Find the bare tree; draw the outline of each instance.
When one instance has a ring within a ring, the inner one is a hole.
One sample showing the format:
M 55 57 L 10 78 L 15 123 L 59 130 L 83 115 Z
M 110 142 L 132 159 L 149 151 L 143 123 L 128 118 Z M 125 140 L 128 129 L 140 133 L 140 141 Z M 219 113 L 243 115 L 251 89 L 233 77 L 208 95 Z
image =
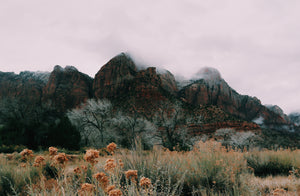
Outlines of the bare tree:
M 217 136 L 222 137 L 221 141 L 223 145 L 228 146 L 228 145 L 233 147 L 235 148 L 244 149 L 246 146 L 246 148 L 250 148 L 254 146 L 260 139 L 260 137 L 254 133 L 250 131 L 242 132 L 238 132 L 231 128 L 222 128 L 224 129 L 220 129 L 216 130 L 215 136 Z
M 98 100 L 90 99 L 78 109 L 74 109 L 68 112 L 67 115 L 72 123 L 78 127 L 82 137 L 85 141 L 85 146 L 90 144 L 95 145 L 100 147 L 104 147 L 108 141 L 110 137 L 108 130 L 110 128 L 110 124 L 112 116 L 112 105 L 110 101 L 106 100 Z
M 187 130 L 186 123 L 187 119 L 186 117 L 183 109 L 181 103 L 177 102 L 176 103 L 166 102 L 162 102 L 160 105 L 158 110 L 155 115 L 153 120 L 155 124 L 158 128 L 157 132 L 157 136 L 161 138 L 164 146 L 165 146 L 171 150 L 177 146 L 181 147 L 182 148 L 186 145 L 187 137 Z
M 128 147 L 134 146 L 136 140 L 138 139 L 142 140 L 142 143 L 148 147 L 152 146 L 153 144 L 154 138 L 154 134 L 156 129 L 154 125 L 149 121 L 142 117 L 136 112 L 135 112 L 131 115 L 125 115 L 121 112 L 119 112 L 117 116 L 113 119 L 112 123 L 115 128 L 116 137 L 120 140 L 120 142 L 123 146 Z

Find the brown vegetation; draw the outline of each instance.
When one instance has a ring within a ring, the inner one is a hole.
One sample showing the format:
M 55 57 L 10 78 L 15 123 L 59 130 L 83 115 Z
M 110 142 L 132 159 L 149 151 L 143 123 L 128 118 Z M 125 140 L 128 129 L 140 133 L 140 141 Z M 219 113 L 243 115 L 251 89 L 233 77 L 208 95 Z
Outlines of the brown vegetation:
M 35 155 L 27 149 L 21 154 L 29 154 L 32 159 L 24 161 L 21 156 L 0 156 L 0 195 L 7 195 L 96 195 L 109 195 L 113 196 L 128 195 L 254 195 L 296 195 L 300 193 L 300 150 L 263 151 L 243 152 L 223 147 L 220 143 L 214 141 L 198 142 L 190 152 L 181 152 L 165 150 L 147 151 L 135 150 L 137 151 L 120 150 L 112 156 L 97 157 L 97 150 L 88 150 L 83 159 L 79 158 L 66 162 L 67 154 L 59 153 L 53 157 L 46 153 Z M 267 178 L 258 177 L 260 169 L 270 173 Z M 263 170 L 267 164 L 269 170 Z M 36 163 L 39 167 L 34 167 Z

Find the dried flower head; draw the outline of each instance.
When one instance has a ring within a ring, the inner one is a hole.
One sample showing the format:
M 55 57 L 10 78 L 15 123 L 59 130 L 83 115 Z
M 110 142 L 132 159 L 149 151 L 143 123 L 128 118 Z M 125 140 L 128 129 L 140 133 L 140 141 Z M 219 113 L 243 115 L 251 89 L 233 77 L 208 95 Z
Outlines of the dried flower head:
M 20 166 L 24 168 L 28 165 L 25 163 L 21 163 Z
M 114 152 L 117 146 L 116 144 L 112 142 L 112 144 L 111 142 L 108 146 L 107 144 L 107 151 L 111 153 L 112 154 L 114 154 Z
M 81 165 L 81 169 L 86 172 L 87 170 L 87 166 L 83 165 Z
M 138 173 L 137 175 L 138 171 L 136 170 L 129 170 L 125 172 L 126 178 L 130 180 L 135 182 L 137 178 Z
M 124 164 L 120 158 L 118 161 L 119 163 L 119 165 L 122 169 L 124 166 Z
M 54 147 L 49 147 L 49 152 L 50 156 L 53 156 L 57 155 L 58 149 Z
M 273 195 L 276 196 L 286 195 L 286 191 L 284 189 L 280 188 L 277 188 L 273 191 Z
M 7 154 L 6 156 L 8 160 L 12 160 L 14 158 L 14 154 Z
M 112 190 L 116 188 L 115 185 L 110 185 L 105 189 L 106 193 L 108 193 Z
M 35 160 L 34 161 L 34 165 L 32 166 L 38 167 L 44 165 L 45 165 L 45 161 L 44 163 L 45 159 L 43 156 L 36 156 Z
M 93 175 L 93 179 L 94 177 L 99 183 L 100 187 L 102 187 L 104 189 L 108 186 L 109 182 L 108 176 L 106 176 L 106 174 L 102 172 L 98 173 L 97 173 Z
M 88 150 L 87 150 L 85 155 L 84 158 L 86 161 L 92 164 L 94 164 L 98 162 L 97 160 L 94 160 L 99 157 L 99 151 L 91 149 L 90 149 Z
M 144 188 L 149 188 L 152 184 L 150 179 L 145 177 L 142 177 L 140 180 L 140 186 Z
M 81 185 L 81 189 L 78 191 L 80 195 L 91 194 L 93 191 L 94 193 L 95 186 L 91 184 L 87 183 L 85 183 Z
M 105 167 L 105 171 L 111 171 L 117 166 L 115 162 L 114 163 L 114 159 L 107 159 L 106 162 L 105 166 L 103 167 Z
M 55 189 L 56 192 L 58 192 L 60 187 L 59 188 L 58 182 L 57 180 L 52 178 L 49 179 L 45 178 L 40 179 L 44 182 L 43 185 L 44 183 L 43 189 L 50 191 L 51 190 Z
M 114 189 L 109 192 L 109 196 L 122 196 L 122 192 L 118 189 Z
M 76 174 L 80 174 L 81 172 L 80 168 L 78 167 L 77 167 L 73 169 L 73 172 Z
M 67 157 L 65 153 L 59 153 L 59 154 L 54 156 L 54 158 L 53 158 L 56 164 L 64 164 L 68 161 Z
M 21 155 L 23 159 L 25 159 L 33 157 L 33 151 L 28 149 L 24 149 L 24 150 L 20 152 L 20 156 Z

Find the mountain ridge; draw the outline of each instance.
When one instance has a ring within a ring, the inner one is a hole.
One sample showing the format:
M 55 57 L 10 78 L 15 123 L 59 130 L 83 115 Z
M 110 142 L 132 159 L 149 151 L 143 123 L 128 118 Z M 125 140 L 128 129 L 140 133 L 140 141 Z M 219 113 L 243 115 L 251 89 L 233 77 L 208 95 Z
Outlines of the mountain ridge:
M 29 100 L 34 103 L 39 104 L 46 103 L 58 108 L 59 111 L 64 112 L 70 109 L 77 107 L 88 99 L 95 98 L 100 99 L 104 98 L 111 99 L 117 99 L 120 97 L 130 100 L 134 100 L 140 108 L 146 112 L 151 113 L 151 110 L 155 110 L 155 106 L 158 102 L 173 99 L 177 99 L 193 107 L 202 106 L 215 106 L 238 119 L 245 121 L 252 122 L 259 118 L 263 118 L 265 125 L 280 126 L 292 126 L 293 124 L 287 115 L 276 112 L 282 110 L 277 108 L 274 110 L 262 105 L 259 99 L 246 95 L 241 95 L 229 86 L 216 69 L 207 67 L 198 73 L 198 79 L 189 81 L 185 86 L 179 86 L 173 74 L 168 71 L 160 72 L 154 67 L 139 69 L 129 55 L 122 53 L 113 58 L 100 68 L 93 78 L 79 71 L 74 66 L 67 66 L 63 68 L 60 66 L 55 66 L 53 70 L 48 76 L 48 80 L 45 84 L 45 77 L 38 77 L 34 74 L 29 74 L 34 72 L 22 72 L 18 75 L 10 72 L 0 72 L 0 99 L 4 97 L 18 97 Z M 26 79 L 21 80 L 24 75 Z

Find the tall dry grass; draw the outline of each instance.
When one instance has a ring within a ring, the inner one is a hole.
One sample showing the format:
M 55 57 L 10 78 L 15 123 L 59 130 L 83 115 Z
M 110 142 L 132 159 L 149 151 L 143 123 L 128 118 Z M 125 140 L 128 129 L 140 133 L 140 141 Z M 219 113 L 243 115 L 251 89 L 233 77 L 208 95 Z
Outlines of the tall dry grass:
M 295 195 L 299 194 L 300 186 L 299 174 L 300 162 L 300 151 L 283 150 L 277 151 L 264 151 L 242 152 L 224 148 L 221 144 L 213 141 L 204 142 L 198 142 L 192 151 L 186 152 L 169 151 L 164 149 L 149 151 L 142 150 L 141 145 L 137 144 L 135 150 L 116 149 L 115 143 L 108 147 L 109 155 L 102 156 L 98 154 L 101 150 L 91 149 L 87 150 L 86 154 L 72 155 L 67 155 L 52 148 L 48 152 L 24 154 L 14 153 L 0 156 L 0 195 L 118 195 L 245 195 L 274 195 L 278 194 Z M 269 183 L 275 178 L 278 184 Z M 263 176 L 260 171 L 264 171 Z

